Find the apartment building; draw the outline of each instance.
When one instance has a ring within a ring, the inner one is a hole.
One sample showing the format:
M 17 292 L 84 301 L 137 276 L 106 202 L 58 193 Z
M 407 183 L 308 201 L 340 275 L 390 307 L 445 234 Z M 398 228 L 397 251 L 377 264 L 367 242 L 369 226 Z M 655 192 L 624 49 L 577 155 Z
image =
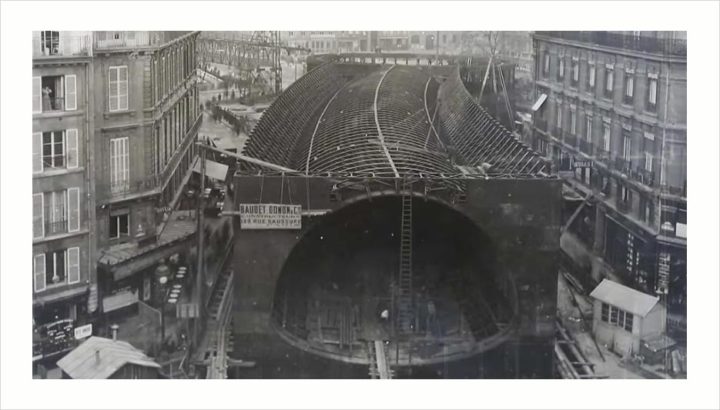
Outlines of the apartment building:
M 574 190 L 587 200 L 570 227 L 570 233 L 589 254 L 602 258 L 601 267 L 590 266 L 595 282 L 605 275 L 643 292 L 660 296 L 671 316 L 684 318 L 686 314 L 687 166 L 686 86 L 687 82 L 686 37 L 684 32 L 537 32 L 533 33 L 535 103 L 533 107 L 533 129 L 529 143 L 553 160 L 559 173 Z M 585 265 L 584 256 L 571 254 L 580 265 Z
M 169 229 L 167 224 L 170 211 L 175 208 L 190 177 L 196 156 L 195 141 L 202 117 L 195 82 L 196 53 L 195 44 L 198 32 L 94 32 L 93 59 L 94 72 L 92 93 L 95 102 L 94 121 L 94 138 L 96 186 L 98 265 L 98 279 L 102 301 L 102 312 L 107 313 L 136 305 L 139 300 L 150 303 L 156 284 L 152 276 L 160 261 L 188 248 L 194 231 Z
M 32 44 L 32 133 L 33 251 L 33 361 L 54 357 L 71 348 L 75 328 L 88 322 L 97 310 L 97 297 L 94 237 L 94 164 L 92 156 L 92 145 L 94 106 L 91 84 L 93 76 L 92 55 L 92 36 L 90 32 L 39 31 L 33 33 Z

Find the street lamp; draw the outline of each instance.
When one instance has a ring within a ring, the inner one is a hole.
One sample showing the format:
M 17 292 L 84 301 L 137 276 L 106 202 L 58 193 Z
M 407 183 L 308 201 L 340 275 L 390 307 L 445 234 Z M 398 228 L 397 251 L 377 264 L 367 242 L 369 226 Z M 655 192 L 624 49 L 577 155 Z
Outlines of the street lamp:
M 165 295 L 166 297 L 165 286 L 167 283 L 170 272 L 170 268 L 161 260 L 155 271 L 155 276 L 157 283 L 157 294 L 156 294 L 158 306 L 161 313 L 161 346 L 164 342 L 165 338 Z

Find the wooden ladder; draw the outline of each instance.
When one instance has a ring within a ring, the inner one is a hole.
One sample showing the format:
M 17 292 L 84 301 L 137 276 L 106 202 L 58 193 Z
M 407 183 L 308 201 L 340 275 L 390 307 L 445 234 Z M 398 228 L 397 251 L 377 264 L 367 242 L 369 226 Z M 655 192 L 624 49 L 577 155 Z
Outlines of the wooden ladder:
M 397 325 L 401 334 L 405 334 L 412 333 L 414 321 L 413 307 L 412 264 L 412 193 L 410 184 L 406 183 L 403 186 L 403 192 L 401 198 L 402 205 L 401 218 L 400 241 L 400 262 L 399 267 L 397 303 L 398 307 L 397 320 Z

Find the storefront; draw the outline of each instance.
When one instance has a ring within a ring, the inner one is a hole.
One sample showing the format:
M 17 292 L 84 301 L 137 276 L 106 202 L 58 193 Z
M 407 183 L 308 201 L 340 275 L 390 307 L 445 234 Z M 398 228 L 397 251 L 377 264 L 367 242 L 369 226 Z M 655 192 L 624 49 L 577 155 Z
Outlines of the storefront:
M 605 248 L 606 260 L 618 274 L 622 277 L 625 284 L 648 294 L 655 294 L 657 281 L 656 268 L 656 254 L 654 238 L 641 229 L 634 227 L 629 223 L 622 221 L 621 217 L 607 213 L 606 218 Z
M 38 303 L 33 306 L 33 363 L 42 364 L 49 367 L 53 366 L 55 361 L 60 358 L 63 354 L 76 346 L 78 342 L 75 336 L 75 329 L 92 323 L 92 317 L 88 309 L 89 291 L 85 289 L 65 297 L 59 297 L 47 303 Z

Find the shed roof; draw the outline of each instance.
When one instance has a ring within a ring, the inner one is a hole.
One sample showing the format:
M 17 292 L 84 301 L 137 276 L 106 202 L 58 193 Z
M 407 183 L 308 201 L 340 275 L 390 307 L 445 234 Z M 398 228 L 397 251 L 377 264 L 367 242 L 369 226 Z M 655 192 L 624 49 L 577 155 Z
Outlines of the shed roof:
M 640 316 L 644 318 L 658 302 L 660 298 L 643 293 L 610 280 L 604 279 L 592 292 L 590 296 L 601 301 L 617 307 L 624 310 Z
M 140 350 L 123 341 L 115 341 L 105 338 L 92 336 L 56 363 L 64 372 L 74 379 L 107 379 L 118 370 L 128 363 L 134 364 L 138 366 L 160 368 L 160 366 Z M 96 354 L 99 350 L 100 360 L 96 359 Z

